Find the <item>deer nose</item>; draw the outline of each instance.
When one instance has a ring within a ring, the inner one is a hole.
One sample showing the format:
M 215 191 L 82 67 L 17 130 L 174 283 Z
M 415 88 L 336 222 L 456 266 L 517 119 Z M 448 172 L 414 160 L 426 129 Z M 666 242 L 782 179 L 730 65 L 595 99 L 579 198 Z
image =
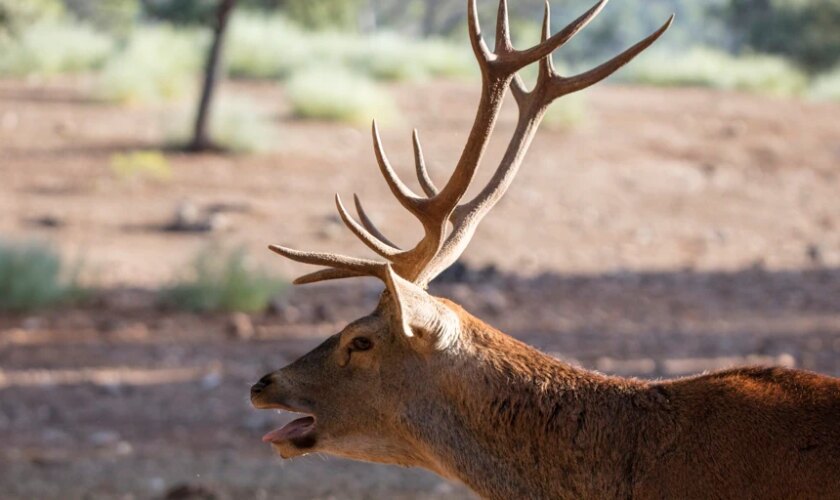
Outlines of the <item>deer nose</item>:
M 264 376 L 256 383 L 251 387 L 250 392 L 252 398 L 258 395 L 263 392 L 263 390 L 267 387 L 272 383 L 272 378 L 270 374 Z

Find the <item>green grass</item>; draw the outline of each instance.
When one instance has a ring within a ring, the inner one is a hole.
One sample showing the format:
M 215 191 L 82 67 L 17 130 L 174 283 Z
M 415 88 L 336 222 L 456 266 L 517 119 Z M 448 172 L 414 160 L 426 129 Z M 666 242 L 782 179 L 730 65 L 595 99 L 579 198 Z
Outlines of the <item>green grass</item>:
M 840 102 L 840 65 L 838 67 L 826 73 L 820 75 L 816 77 L 808 94 L 816 100 L 823 100 Z
M 163 25 L 151 25 L 135 29 L 126 45 L 109 60 L 100 77 L 99 90 L 100 95 L 107 100 L 130 104 L 154 103 L 176 99 L 196 90 L 198 85 L 198 76 L 204 55 L 207 39 L 202 32 L 174 28 Z
M 163 291 L 162 299 L 165 304 L 181 309 L 193 311 L 228 311 L 259 312 L 265 310 L 270 300 L 286 288 L 287 283 L 250 264 L 243 249 L 227 251 L 214 247 L 202 252 L 197 256 L 184 280 Z
M 346 70 L 334 68 L 310 68 L 294 75 L 287 85 L 288 96 L 295 116 L 302 118 L 365 124 L 375 118 L 381 122 L 387 122 L 396 118 L 396 106 L 387 90 L 376 85 L 369 79 Z
M 69 269 L 60 256 L 53 248 L 42 244 L 0 242 L 0 310 L 25 311 L 43 308 L 63 303 L 78 297 L 81 291 L 76 282 L 77 269 Z
M 706 48 L 696 48 L 679 53 L 654 52 L 643 56 L 632 63 L 623 74 L 624 79 L 637 83 L 666 86 L 694 86 L 743 91 L 780 96 L 799 95 L 807 89 L 808 81 L 806 75 L 782 58 L 763 55 L 755 55 L 733 56 L 723 52 Z
M 101 68 L 112 52 L 114 44 L 111 38 L 97 32 L 90 26 L 72 20 L 46 19 L 28 26 L 16 36 L 0 38 L 0 75 L 22 76 L 35 75 L 50 76 L 60 74 L 87 72 Z

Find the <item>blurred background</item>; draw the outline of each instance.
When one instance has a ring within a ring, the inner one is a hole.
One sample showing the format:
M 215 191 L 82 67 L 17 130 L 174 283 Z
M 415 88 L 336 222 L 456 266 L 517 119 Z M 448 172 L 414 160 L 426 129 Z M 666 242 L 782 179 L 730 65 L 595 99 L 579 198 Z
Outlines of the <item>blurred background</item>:
M 445 183 L 460 153 L 474 115 L 481 83 L 466 35 L 464 0 L 0 0 L 0 443 L 0 498 L 472 498 L 466 490 L 422 471 L 310 457 L 283 464 L 259 438 L 281 422 L 277 414 L 250 409 L 247 388 L 263 374 L 286 364 L 374 307 L 381 285 L 364 279 L 292 289 L 288 281 L 308 269 L 269 254 L 267 243 L 367 256 L 367 250 L 341 225 L 331 196 L 359 194 L 372 218 L 397 244 L 414 244 L 422 228 L 393 200 L 374 163 L 368 126 L 377 117 L 390 158 L 404 178 L 412 182 L 411 127 L 420 131 L 432 178 Z M 660 41 L 605 83 L 553 104 L 509 193 L 485 221 L 464 256 L 432 286 L 433 293 L 454 299 L 491 324 L 563 360 L 607 373 L 651 378 L 680 376 L 747 363 L 781 364 L 840 376 L 840 0 L 626 0 L 611 2 L 591 25 L 554 56 L 564 75 L 587 70 L 647 35 L 675 11 L 676 23 Z M 510 0 L 514 41 L 520 48 L 537 42 L 543 6 L 538 0 Z M 507 102 L 472 192 L 491 176 L 515 124 L 516 106 Z M 553 0 L 551 18 L 555 31 L 591 6 L 583 1 Z M 479 9 L 487 40 L 491 38 L 496 2 L 480 0 Z

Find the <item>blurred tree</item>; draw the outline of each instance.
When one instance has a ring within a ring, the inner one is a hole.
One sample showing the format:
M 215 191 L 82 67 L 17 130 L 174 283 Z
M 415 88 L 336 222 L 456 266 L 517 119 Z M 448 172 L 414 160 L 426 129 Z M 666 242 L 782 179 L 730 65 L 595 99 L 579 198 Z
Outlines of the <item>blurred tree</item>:
M 63 6 L 60 0 L 0 0 L 0 37 L 11 36 L 25 26 L 43 19 L 59 17 L 63 12 Z
M 83 20 L 102 30 L 121 35 L 129 33 L 140 12 L 140 0 L 63 0 L 67 10 L 79 19 Z
M 804 69 L 814 72 L 830 68 L 840 62 L 840 0 L 729 0 L 728 4 L 717 12 L 727 23 L 736 36 L 736 41 L 741 48 L 787 56 Z
M 216 10 L 213 26 L 213 39 L 208 54 L 205 66 L 204 81 L 195 121 L 193 138 L 187 149 L 193 151 L 201 151 L 216 148 L 210 136 L 208 124 L 213 94 L 220 71 L 220 62 L 224 38 L 230 16 L 238 0 L 219 0 Z
M 142 0 L 142 9 L 145 16 L 152 19 L 167 21 L 177 24 L 200 24 L 204 25 L 208 24 L 212 21 L 217 4 L 216 0 Z

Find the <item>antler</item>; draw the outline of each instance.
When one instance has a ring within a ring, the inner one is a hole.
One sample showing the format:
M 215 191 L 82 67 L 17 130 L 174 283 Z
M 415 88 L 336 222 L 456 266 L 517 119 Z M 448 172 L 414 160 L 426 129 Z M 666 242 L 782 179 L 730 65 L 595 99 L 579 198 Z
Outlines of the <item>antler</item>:
M 328 268 L 298 278 L 294 283 L 309 283 L 324 280 L 369 275 L 386 281 L 389 264 L 400 277 L 425 288 L 431 280 L 457 259 L 466 247 L 481 220 L 505 193 L 516 173 L 546 109 L 555 99 L 590 86 L 606 78 L 648 47 L 666 31 L 673 20 L 673 16 L 658 30 L 612 59 L 591 70 L 572 77 L 562 77 L 554 69 L 551 54 L 587 25 L 604 7 L 608 0 L 602 0 L 555 35 L 550 36 L 549 6 L 546 0 L 541 42 L 530 48 L 520 51 L 513 47 L 510 37 L 506 0 L 500 0 L 497 19 L 495 47 L 491 53 L 482 37 L 474 0 L 468 0 L 468 24 L 470 41 L 482 74 L 482 90 L 478 108 L 469 136 L 451 177 L 441 189 L 437 188 L 428 176 L 417 130 L 413 135 L 414 152 L 417 175 L 425 196 L 414 193 L 397 175 L 384 152 L 376 123 L 372 127 L 374 151 L 380 170 L 395 198 L 422 223 L 424 236 L 412 249 L 402 250 L 392 243 L 377 229 L 364 211 L 358 197 L 353 196 L 361 224 L 350 215 L 336 194 L 336 206 L 343 221 L 358 238 L 387 261 L 361 259 L 329 253 L 303 252 L 280 246 L 269 246 L 273 251 L 302 263 L 321 265 Z M 480 164 L 506 92 L 510 86 L 518 106 L 519 116 L 516 128 L 502 160 L 488 184 L 469 202 L 459 205 Z M 539 60 L 538 82 L 529 92 L 517 74 L 520 69 Z M 446 235 L 447 226 L 451 223 L 452 231 Z

